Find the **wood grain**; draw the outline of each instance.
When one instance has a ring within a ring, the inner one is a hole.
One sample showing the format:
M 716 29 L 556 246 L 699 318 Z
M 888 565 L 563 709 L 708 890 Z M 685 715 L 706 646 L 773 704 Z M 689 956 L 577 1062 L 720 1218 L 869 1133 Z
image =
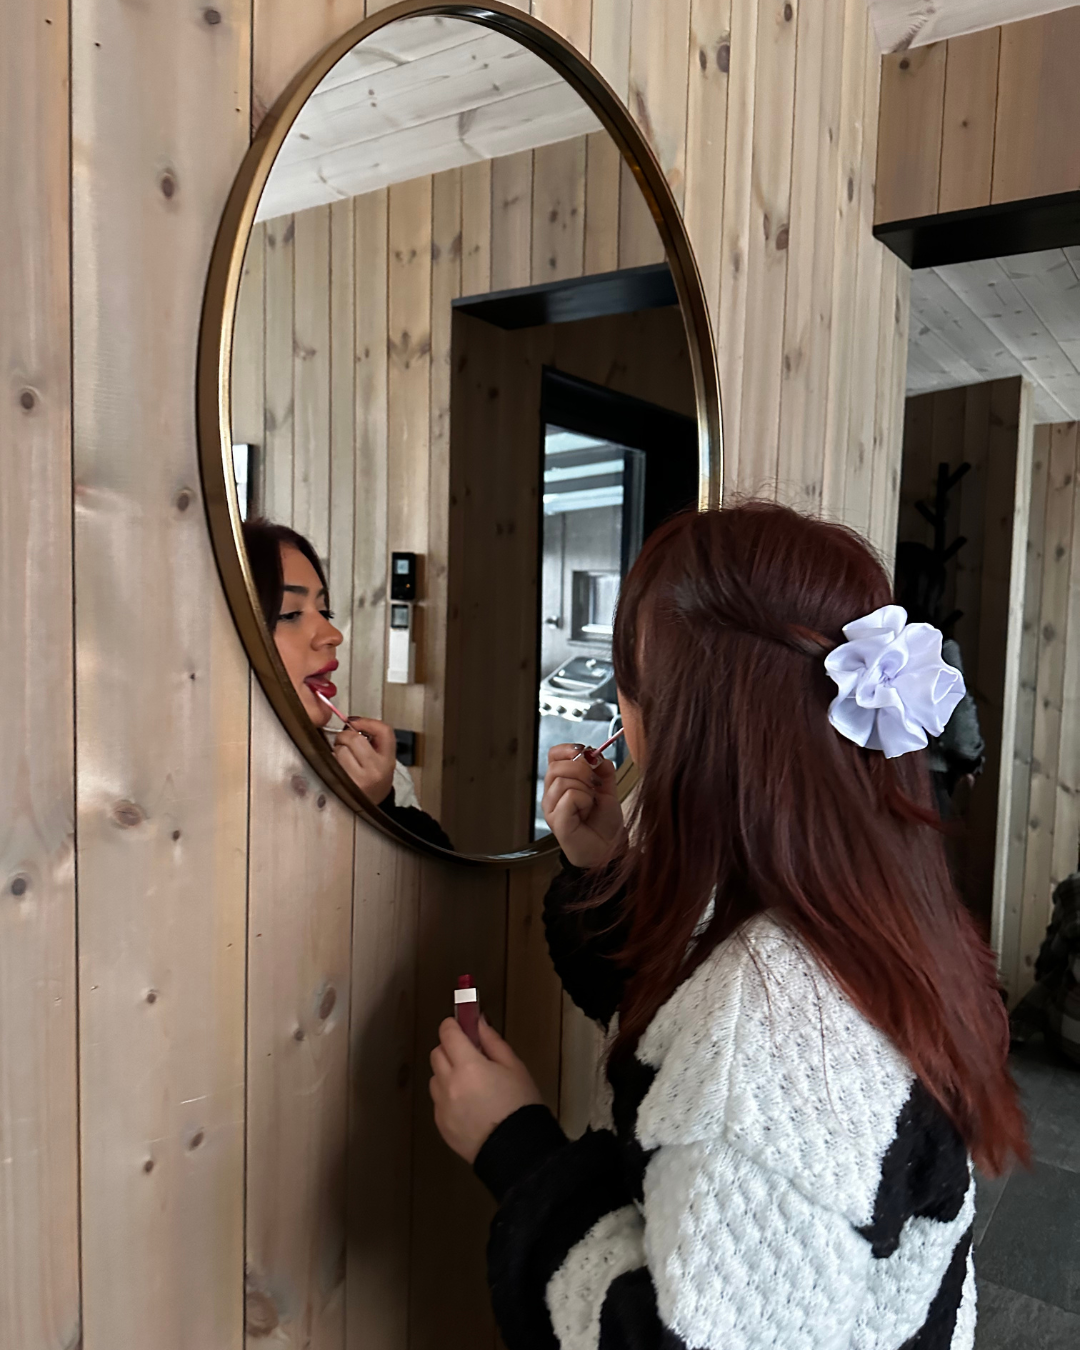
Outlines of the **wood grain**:
M 948 41 L 947 49 L 941 140 L 940 178 L 937 209 L 941 213 L 985 205 L 990 201 L 993 170 L 1001 29 L 992 29 Z
M 83 1343 L 118 1350 L 211 1345 L 238 1350 L 243 1332 L 244 1092 L 248 670 L 217 579 L 200 501 L 193 396 L 201 296 L 217 220 L 248 138 L 249 10 L 238 2 L 220 4 L 221 23 L 209 25 L 185 7 L 140 8 L 91 2 L 73 7 L 72 133 L 81 150 L 73 185 L 75 564 L 82 1188 Z M 161 74 L 183 70 L 182 92 Z
M 1001 202 L 1077 190 L 1080 186 L 1080 146 L 1072 132 L 1080 119 L 1080 85 L 1075 78 L 1076 54 L 1080 47 L 1080 9 L 1074 6 L 1055 14 L 1010 25 L 1002 29 L 998 83 L 992 201 Z
M 744 365 L 739 436 L 740 454 L 740 483 L 757 495 L 775 495 L 783 352 L 784 319 L 790 227 L 793 128 L 796 74 L 796 6 L 788 0 L 759 0 L 752 155 L 753 206 L 751 210 L 746 284 L 753 303 L 748 308 L 744 339 Z
M 47 4 L 9 9 L 0 61 L 0 170 L 11 187 L 0 204 L 0 361 L 3 377 L 0 417 L 0 620 L 11 657 L 0 666 L 0 758 L 6 767 L 0 785 L 0 1345 L 67 1348 L 80 1334 L 74 741 L 71 523 L 72 513 L 71 335 L 69 230 L 69 37 L 67 5 Z
M 309 771 L 259 691 L 252 704 L 248 963 L 246 1288 L 248 1345 L 256 1346 L 272 1331 L 275 1345 L 331 1349 L 344 1345 L 345 1299 L 345 1169 L 354 817 Z
M 356 341 L 355 211 L 353 201 L 344 201 L 330 206 L 329 313 L 328 543 L 328 577 L 332 610 L 345 639 L 336 653 L 340 669 L 335 681 L 340 688 L 351 692 L 353 643 L 354 583 L 357 448 L 356 391 L 357 360 Z
M 1062 622 L 1054 623 L 1053 616 L 1067 616 L 1073 540 L 1073 510 L 1076 457 L 1075 429 L 1070 423 L 1053 427 L 1051 434 L 1043 564 L 1035 714 L 1032 743 L 1030 797 L 1022 911 L 1015 988 L 1019 998 L 1034 981 L 1034 962 L 1049 918 L 1052 883 L 1052 869 L 1065 668 L 1066 635 Z
M 293 331 L 292 335 L 294 418 L 292 526 L 310 540 L 322 560 L 329 560 L 330 492 L 330 386 L 331 364 L 330 333 L 330 207 L 324 206 L 294 215 Z
M 1052 888 L 1080 868 L 1080 726 L 1080 532 L 1076 529 L 1080 515 L 1080 449 L 1077 423 L 1070 423 L 1066 435 L 1072 440 L 1074 449 L 1073 500 L 1073 534 L 1067 604 L 1062 617 L 1064 630 L 1065 650 L 1062 692 L 1062 710 L 1055 803 L 1054 840 L 1050 879 Z
M 491 289 L 498 291 L 530 285 L 531 278 L 533 195 L 533 151 L 525 151 L 516 155 L 499 157 L 491 165 Z M 610 145 L 610 138 L 600 136 Z
M 627 105 L 657 157 L 678 204 L 682 206 L 685 190 L 688 63 L 691 0 L 633 0 L 630 10 L 630 48 Z
M 382 718 L 384 701 L 386 604 L 387 598 L 388 414 L 388 194 L 385 190 L 354 200 L 355 280 L 355 478 L 352 635 L 350 707 L 362 715 Z
M 264 448 L 261 481 L 262 508 L 267 518 L 276 523 L 290 523 L 293 518 L 294 382 L 293 336 L 294 330 L 294 261 L 295 221 L 290 215 L 267 223 L 265 234 L 265 412 Z
M 875 223 L 931 215 L 938 210 L 940 175 L 940 153 L 945 100 L 946 43 L 940 43 L 886 56 L 881 63 L 881 104 L 878 136 Z
M 586 137 L 578 138 L 539 148 L 534 153 L 533 211 L 532 230 L 532 285 L 581 276 L 584 264 L 586 162 Z

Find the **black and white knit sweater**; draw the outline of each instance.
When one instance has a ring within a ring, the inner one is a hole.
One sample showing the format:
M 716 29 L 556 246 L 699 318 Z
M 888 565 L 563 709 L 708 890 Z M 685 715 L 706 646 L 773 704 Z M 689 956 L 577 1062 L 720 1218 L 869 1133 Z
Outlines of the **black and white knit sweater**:
M 974 1339 L 975 1295 L 971 1250 L 974 1192 L 970 1159 L 958 1135 L 891 1043 L 853 1007 L 792 933 L 764 914 L 715 950 L 657 1013 L 630 1060 L 608 1069 L 590 1130 L 570 1142 L 545 1107 L 525 1107 L 502 1123 L 483 1146 L 474 1166 L 499 1202 L 489 1244 L 489 1277 L 496 1316 L 508 1350 L 970 1350 Z M 582 874 L 567 866 L 550 891 L 545 908 L 549 946 L 566 990 L 587 1014 L 611 1028 L 623 983 L 606 953 L 620 938 L 604 910 L 566 913 L 566 904 L 580 895 Z

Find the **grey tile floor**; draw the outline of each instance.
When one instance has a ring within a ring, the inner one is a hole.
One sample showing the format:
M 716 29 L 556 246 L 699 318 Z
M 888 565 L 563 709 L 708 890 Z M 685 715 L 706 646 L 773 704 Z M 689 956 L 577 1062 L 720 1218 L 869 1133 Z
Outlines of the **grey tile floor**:
M 1053 1056 L 1039 1042 L 1014 1053 L 1010 1062 L 1028 1114 L 1033 1156 L 1033 1170 L 1018 1169 L 1005 1178 L 993 1181 L 978 1180 L 974 1237 L 979 1306 L 975 1350 L 1080 1350 L 1080 1071 Z

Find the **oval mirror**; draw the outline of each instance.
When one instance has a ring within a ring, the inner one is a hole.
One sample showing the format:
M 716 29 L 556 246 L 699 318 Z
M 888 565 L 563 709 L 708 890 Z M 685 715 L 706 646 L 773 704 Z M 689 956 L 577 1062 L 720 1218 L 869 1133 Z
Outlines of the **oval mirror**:
M 260 127 L 231 193 L 211 262 L 200 345 L 199 424 L 206 504 L 219 568 L 244 645 L 270 701 L 302 754 L 345 803 L 400 839 L 469 862 L 511 862 L 553 847 L 538 804 L 549 746 L 570 740 L 599 747 L 620 729 L 610 641 L 620 582 L 649 532 L 672 511 L 716 501 L 720 476 L 720 399 L 707 312 L 687 237 L 664 175 L 624 107 L 588 63 L 549 29 L 514 8 L 498 5 L 395 5 L 351 31 L 299 74 Z M 624 794 L 634 778 L 618 739 L 611 748 Z

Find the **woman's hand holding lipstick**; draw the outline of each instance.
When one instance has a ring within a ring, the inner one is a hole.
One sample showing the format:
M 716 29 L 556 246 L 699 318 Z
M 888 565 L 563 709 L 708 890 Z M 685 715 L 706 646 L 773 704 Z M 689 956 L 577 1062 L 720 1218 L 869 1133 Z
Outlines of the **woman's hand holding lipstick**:
M 392 727 L 373 719 L 352 717 L 336 736 L 333 753 L 338 762 L 352 780 L 375 805 L 380 805 L 391 792 L 396 762 L 396 737 Z
M 479 1026 L 481 1048 L 475 1047 L 455 1020 L 450 1017 L 440 1025 L 440 1044 L 432 1051 L 430 1059 L 433 1075 L 429 1087 L 435 1110 L 435 1122 L 440 1134 L 449 1147 L 471 1165 L 488 1137 L 499 1124 L 523 1106 L 542 1103 L 542 1098 L 526 1067 L 503 1038 L 481 1016 Z
M 625 843 L 625 829 L 622 811 L 615 789 L 616 769 L 610 760 L 583 752 L 583 746 L 565 744 L 553 747 L 549 754 L 549 763 L 542 802 L 544 817 L 570 863 L 583 868 L 599 865 L 618 855 Z

